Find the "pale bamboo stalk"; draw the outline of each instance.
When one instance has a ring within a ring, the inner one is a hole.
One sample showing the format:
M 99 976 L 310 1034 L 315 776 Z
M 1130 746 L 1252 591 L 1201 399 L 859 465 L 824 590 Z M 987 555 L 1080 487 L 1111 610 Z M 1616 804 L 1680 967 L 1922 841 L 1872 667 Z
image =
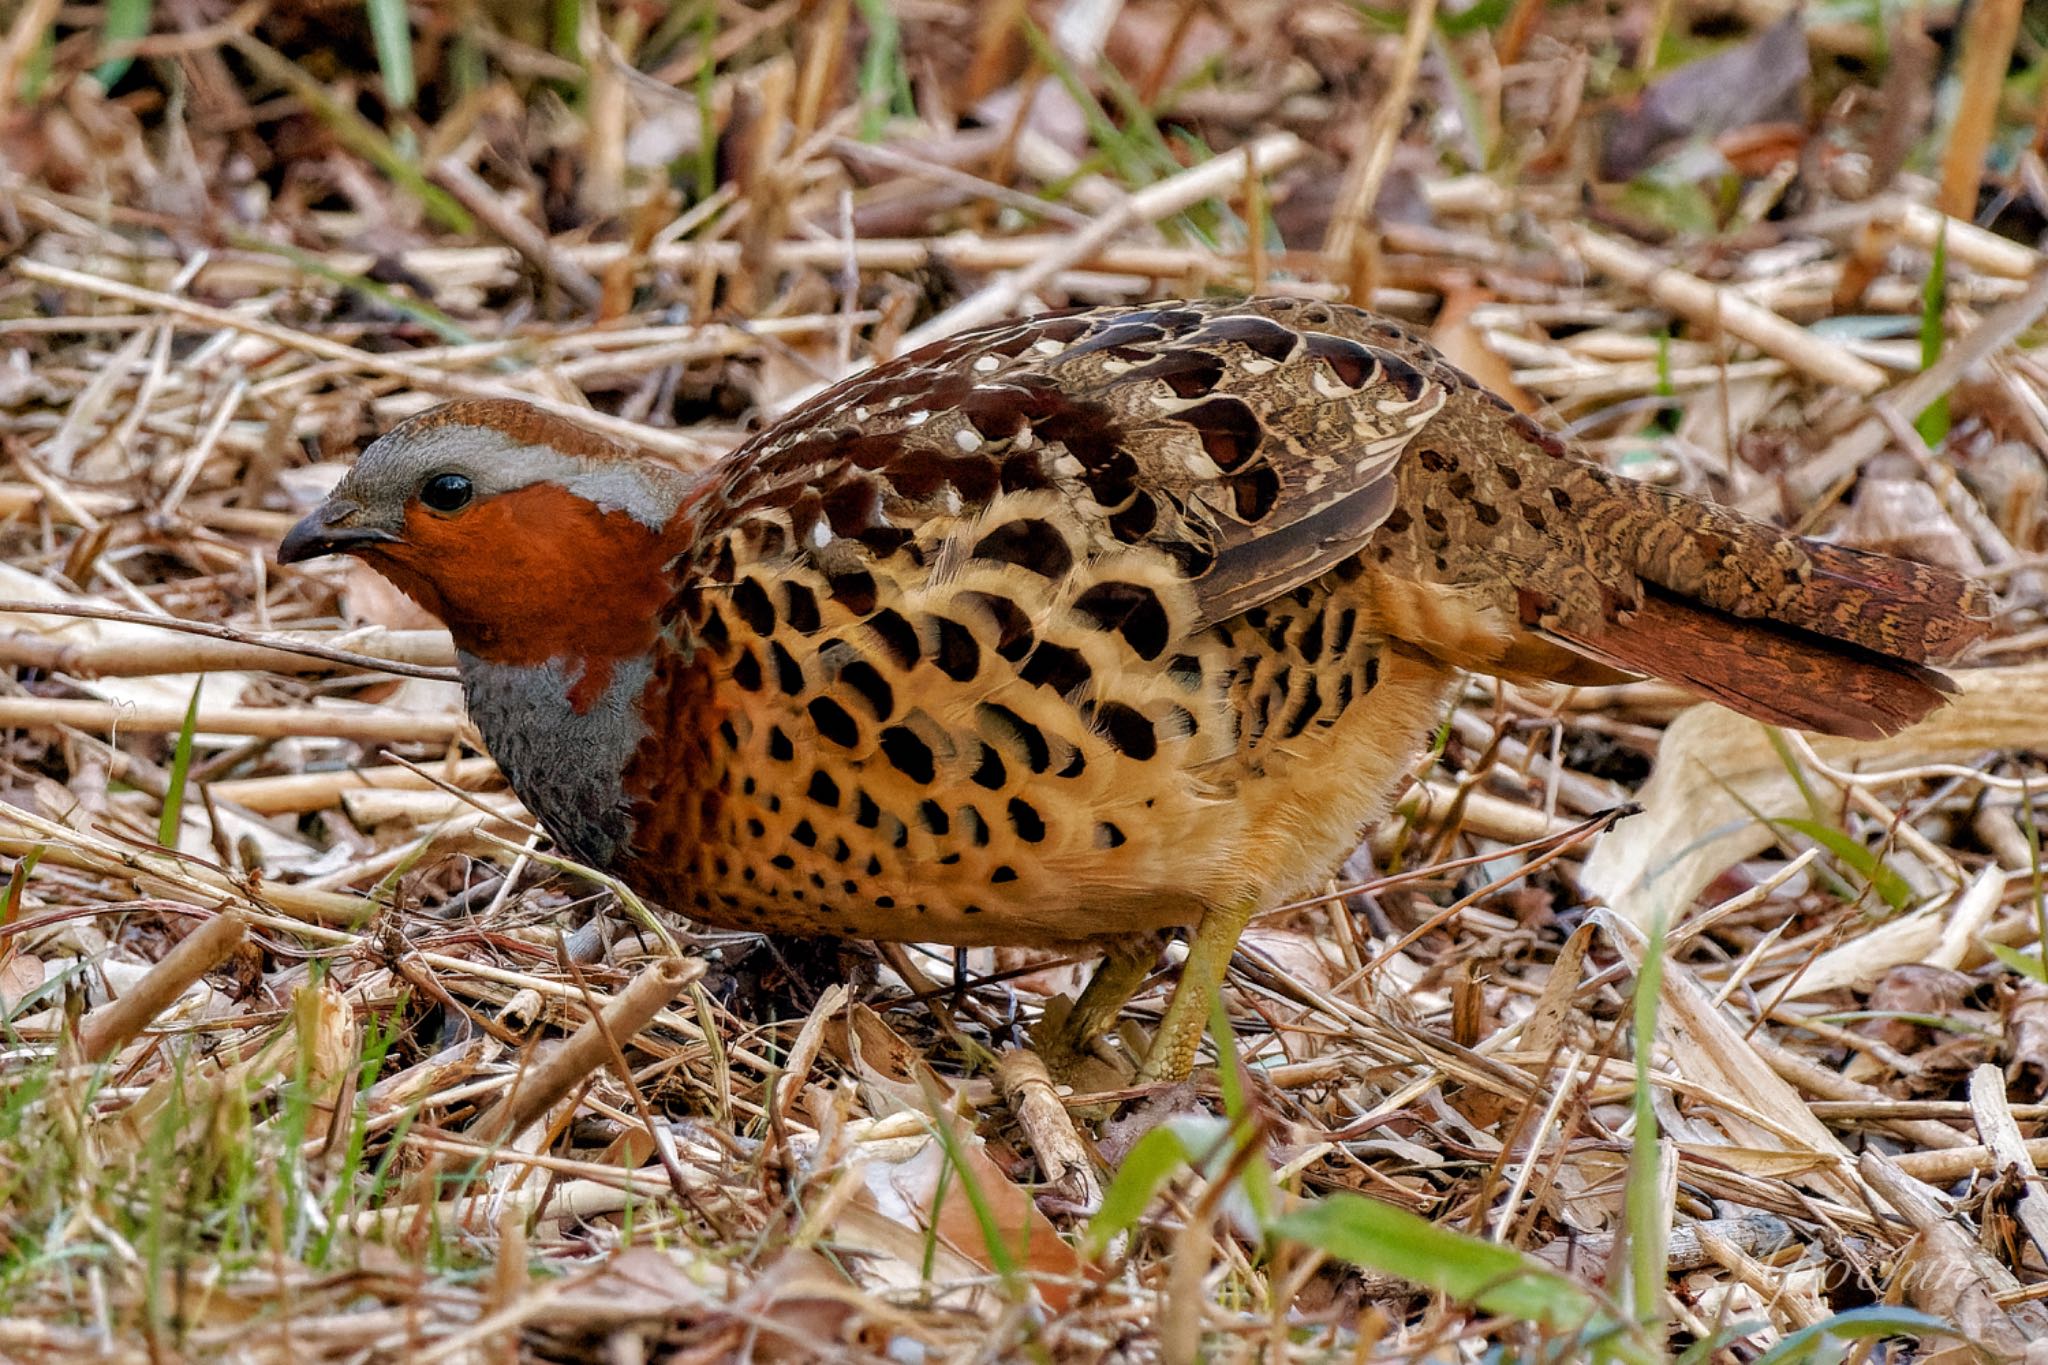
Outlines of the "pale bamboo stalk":
M 958 331 L 1011 315 L 1025 295 L 1044 284 L 1055 273 L 1094 259 L 1118 236 L 1140 225 L 1152 223 L 1213 197 L 1230 195 L 1240 188 L 1247 175 L 1270 175 L 1291 165 L 1307 154 L 1308 146 L 1291 133 L 1273 133 L 1125 197 L 1093 221 L 1089 227 L 1041 248 L 1034 258 L 906 334 L 900 348 L 905 352 Z
M 283 632 L 233 640 L 196 636 L 146 640 L 100 640 L 76 642 L 27 632 L 0 632 L 0 665 L 37 668 L 85 679 L 207 672 L 263 671 L 292 674 L 329 672 L 338 669 L 390 671 L 396 668 L 433 670 L 427 676 L 453 678 L 454 649 L 446 632 L 435 630 L 375 632 Z M 332 642 L 346 639 L 354 648 L 339 651 Z M 322 652 L 303 654 L 289 645 Z M 281 647 L 273 647 L 258 640 L 276 641 Z
M 432 790 L 431 784 L 418 773 L 398 765 L 228 780 L 211 784 L 209 789 L 215 798 L 263 815 L 304 813 L 329 807 L 350 791 L 385 789 L 415 792 Z M 488 758 L 465 759 L 441 771 L 444 779 L 464 787 L 481 786 L 497 777 L 497 766 Z
M 128 993 L 87 1014 L 79 1025 L 80 1050 L 87 1061 L 99 1062 L 115 1054 L 204 975 L 225 961 L 244 941 L 249 924 L 240 911 L 229 910 L 212 917 L 181 939 Z
M 1882 389 L 1887 381 L 1884 371 L 1732 290 L 1664 264 L 1633 246 L 1576 224 L 1559 224 L 1557 231 L 1564 244 L 1575 252 L 1588 268 L 1648 292 L 1661 305 L 1702 326 L 1719 328 L 1815 378 L 1866 395 Z
M 446 745 L 464 736 L 464 718 L 451 715 L 413 715 L 368 709 L 360 711 L 305 707 L 266 708 L 227 706 L 201 709 L 196 722 L 196 732 L 269 738 L 310 737 L 349 739 L 365 743 L 421 743 Z M 66 726 L 93 731 L 119 730 L 176 733 L 184 726 L 186 708 L 173 704 L 119 704 L 96 701 L 26 697 L 0 697 L 0 727 L 24 728 Z
M 359 372 L 389 375 L 426 390 L 459 397 L 517 399 L 636 447 L 696 460 L 711 454 L 701 441 L 673 430 L 651 427 L 547 396 L 535 390 L 422 367 L 400 356 L 374 353 L 237 312 L 30 259 L 22 259 L 13 266 L 24 278 L 111 298 L 162 313 L 172 313 L 210 327 L 255 336 L 287 348 L 350 365 Z
M 1979 272 L 2015 280 L 2029 279 L 2041 268 L 2044 258 L 2038 251 L 1923 204 L 1907 202 L 1898 207 L 1900 235 L 1917 246 L 1930 251 L 1945 232 L 1945 253 L 1952 264 L 1961 264 Z

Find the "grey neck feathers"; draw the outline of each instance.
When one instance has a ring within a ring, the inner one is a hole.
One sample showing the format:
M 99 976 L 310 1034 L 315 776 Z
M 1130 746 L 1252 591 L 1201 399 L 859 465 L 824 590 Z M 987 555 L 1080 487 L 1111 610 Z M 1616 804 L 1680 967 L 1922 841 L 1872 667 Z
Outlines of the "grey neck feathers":
M 580 668 L 556 660 L 540 666 L 495 664 L 461 652 L 458 661 L 469 711 L 491 754 L 521 800 L 562 848 L 575 858 L 603 870 L 621 853 L 632 833 L 631 807 L 620 780 L 646 731 L 637 704 L 653 670 L 648 656 L 619 661 L 599 702 L 580 715 L 567 700 Z

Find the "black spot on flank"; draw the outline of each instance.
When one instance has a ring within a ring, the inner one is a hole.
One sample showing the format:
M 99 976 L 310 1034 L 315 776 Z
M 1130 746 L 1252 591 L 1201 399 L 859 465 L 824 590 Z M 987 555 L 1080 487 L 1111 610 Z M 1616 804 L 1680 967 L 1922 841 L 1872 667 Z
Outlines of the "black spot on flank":
M 909 835 L 907 824 L 891 815 L 888 819 L 886 827 L 891 846 L 897 849 L 902 849 L 907 847 Z
M 1399 534 L 1407 530 L 1411 523 L 1411 518 L 1405 510 L 1397 506 L 1388 512 L 1381 524 L 1384 529 L 1390 533 Z
M 980 648 L 970 631 L 963 625 L 947 617 L 933 617 L 937 647 L 932 661 L 942 673 L 956 681 L 965 682 L 973 678 L 980 667 Z
M 1338 614 L 1336 626 L 1330 637 L 1329 650 L 1332 655 L 1342 654 L 1349 646 L 1357 626 L 1358 614 L 1354 608 L 1346 608 Z
M 836 782 L 822 770 L 816 770 L 812 775 L 807 791 L 809 798 L 813 801 L 830 808 L 837 808 L 840 801 L 840 790 Z
M 856 792 L 856 824 L 864 828 L 873 829 L 878 826 L 881 813 L 877 805 L 864 789 Z
M 1434 473 L 1448 472 L 1457 468 L 1457 459 L 1453 456 L 1435 448 L 1424 448 L 1418 452 L 1416 457 L 1425 469 Z
M 784 731 L 778 726 L 771 726 L 768 735 L 768 752 L 772 760 L 784 762 L 791 761 L 794 756 L 794 746 Z
M 884 730 L 879 737 L 880 749 L 894 767 L 913 780 L 922 783 L 931 783 L 935 774 L 935 761 L 931 748 L 912 731 L 902 726 L 895 726 Z
M 884 608 L 870 616 L 864 624 L 878 639 L 895 665 L 906 670 L 916 663 L 921 654 L 917 631 L 906 619 L 893 609 Z
M 807 847 L 815 847 L 818 837 L 814 828 L 808 819 L 801 819 L 791 831 L 791 837 L 800 844 Z
M 736 558 L 731 539 L 727 538 L 720 543 L 718 552 L 711 567 L 709 581 L 717 583 L 731 583 L 737 575 Z
M 893 714 L 894 700 L 892 687 L 872 665 L 863 660 L 857 660 L 846 665 L 839 674 L 839 681 L 856 692 L 867 705 L 876 720 L 887 720 Z
M 805 686 L 802 668 L 784 646 L 778 641 L 771 641 L 769 649 L 771 660 L 776 670 L 778 685 L 785 694 L 793 697 L 801 694 Z
M 772 813 L 779 813 L 782 808 L 782 803 L 779 796 L 770 794 L 767 798 L 766 804 L 768 810 Z
M 1051 759 L 1050 749 L 1042 731 L 1009 708 L 996 703 L 983 703 L 977 709 L 984 723 L 1000 737 L 1015 741 L 1023 749 L 1030 771 L 1043 774 L 1049 768 Z
M 795 860 L 791 855 L 783 854 L 777 854 L 770 859 L 771 864 L 777 868 L 786 871 L 795 870 Z
M 1322 706 L 1322 697 L 1316 678 L 1310 675 L 1298 705 L 1283 726 L 1283 736 L 1291 738 L 1300 735 L 1316 716 Z
M 729 748 L 738 748 L 739 738 L 736 729 L 730 719 L 720 721 L 718 731 L 722 742 Z
M 1570 511 L 1573 505 L 1573 501 L 1567 492 L 1560 487 L 1552 486 L 1548 491 L 1554 506 L 1561 511 Z
M 894 554 L 914 539 L 914 532 L 909 528 L 885 523 L 864 529 L 855 539 L 879 559 L 885 559 Z
M 919 824 L 930 833 L 936 836 L 943 836 L 950 832 L 950 818 L 945 809 L 934 800 L 925 799 L 918 805 L 917 814 Z
M 1257 455 L 1265 433 L 1257 417 L 1243 400 L 1228 396 L 1213 398 L 1174 415 L 1195 429 L 1205 452 L 1218 467 L 1227 473 L 1240 469 Z
M 1349 388 L 1358 389 L 1369 381 L 1377 367 L 1375 352 L 1360 344 L 1331 334 L 1311 333 L 1306 338 L 1309 354 L 1328 365 L 1335 376 Z
M 1546 529 L 1546 520 L 1541 509 L 1531 503 L 1524 502 L 1520 506 L 1521 515 L 1527 524 L 1532 528 L 1540 532 Z
M 1008 865 L 1000 865 L 991 872 L 990 881 L 995 884 L 1001 884 L 1016 881 L 1018 876 L 1014 868 Z
M 1165 609 L 1151 590 L 1138 584 L 1105 581 L 1092 586 L 1073 602 L 1074 609 L 1093 619 L 1101 629 L 1117 631 L 1142 659 L 1155 659 L 1163 652 L 1169 637 L 1169 622 Z
M 1368 692 L 1377 685 L 1380 666 L 1379 654 L 1375 653 L 1366 659 L 1363 669 L 1363 684 L 1362 691 Z
M 1075 650 L 1048 642 L 1039 646 L 1020 669 L 1019 676 L 1029 684 L 1048 687 L 1060 696 L 1066 696 L 1089 681 L 1093 673 L 1082 656 Z
M 1424 511 L 1424 522 L 1430 531 L 1440 536 L 1447 531 L 1448 527 L 1447 519 L 1441 510 L 1433 506 L 1425 506 Z
M 703 624 L 698 627 L 699 639 L 714 652 L 722 653 L 730 646 L 730 634 L 722 614 L 711 607 Z
M 830 697 L 818 697 L 809 702 L 807 709 L 820 734 L 825 738 L 843 747 L 853 748 L 859 741 L 860 734 L 858 725 L 846 710 Z
M 844 864 L 852 857 L 852 850 L 843 837 L 835 837 L 832 848 L 828 851 L 833 861 Z M 849 894 L 856 891 L 857 887 L 850 882 L 845 884 L 844 888 Z
M 763 682 L 761 666 L 758 658 L 750 648 L 743 648 L 734 662 L 732 672 L 733 681 L 745 691 L 759 691 Z
M 741 579 L 732 589 L 731 598 L 733 605 L 750 631 L 757 635 L 767 635 L 774 630 L 776 623 L 775 611 L 767 593 L 758 581 L 750 577 Z
M 742 791 L 744 795 L 750 796 L 754 795 L 757 789 L 757 783 L 755 777 L 749 776 L 743 780 L 742 787 Z
M 991 837 L 989 826 L 977 807 L 966 805 L 960 808 L 958 813 L 962 829 L 976 847 L 988 847 Z
M 1157 751 L 1157 738 L 1153 723 L 1141 713 L 1126 705 L 1115 701 L 1086 704 L 1083 709 L 1094 726 L 1103 734 L 1110 744 L 1126 756 L 1139 761 L 1152 759 Z
M 997 651 L 1000 656 L 1012 662 L 1022 659 L 1030 650 L 1036 639 L 1027 615 L 1016 603 L 1006 598 L 977 591 L 959 593 L 959 599 L 964 602 L 972 602 L 988 612 L 996 624 L 998 635 Z
M 871 877 L 882 875 L 882 866 L 878 857 L 871 854 L 864 868 L 866 874 Z M 893 905 L 893 901 L 885 897 L 878 900 L 878 904 L 883 904 L 885 909 Z
M 1139 541 L 1154 528 L 1157 521 L 1157 504 L 1151 496 L 1141 491 L 1133 494 L 1129 502 L 1109 517 L 1109 524 L 1112 534 L 1119 540 L 1127 544 Z
M 1352 703 L 1355 693 L 1355 684 L 1351 674 L 1347 672 L 1339 675 L 1334 706 L 1334 713 L 1341 716 Z
M 1278 473 L 1269 466 L 1260 465 L 1227 480 L 1233 496 L 1235 510 L 1239 519 L 1248 523 L 1255 523 L 1265 518 L 1277 503 L 1281 491 Z
M 1511 464 L 1504 462 L 1496 465 L 1496 472 L 1505 487 L 1511 490 L 1519 490 L 1522 484 L 1522 478 L 1518 470 Z
M 1073 555 L 1064 538 L 1050 523 L 1035 519 L 1020 519 L 997 528 L 983 537 L 974 548 L 974 557 L 1016 564 L 1048 578 L 1056 578 L 1066 573 L 1073 565 Z
M 877 585 L 872 575 L 864 570 L 853 570 L 832 575 L 828 580 L 832 599 L 856 616 L 865 616 L 874 611 L 877 603 Z
M 1203 666 L 1199 658 L 1191 654 L 1177 654 L 1167 664 L 1168 675 L 1174 683 L 1186 691 L 1193 692 L 1200 690 L 1204 676 Z
M 1105 848 L 1118 848 L 1128 841 L 1120 827 L 1110 822 L 1100 822 L 1095 827 L 1095 838 L 1097 846 Z
M 874 898 L 873 904 L 878 908 L 886 910 L 895 908 L 897 903 L 892 896 L 881 895 Z
M 764 838 L 766 833 L 765 826 L 758 817 L 750 817 L 746 822 L 748 831 L 751 837 L 758 839 Z
M 1481 524 L 1489 526 L 1497 524 L 1501 520 L 1501 515 L 1498 509 L 1492 505 L 1484 502 L 1474 502 L 1471 507 L 1475 517 Z
M 999 790 L 1007 780 L 1007 769 L 997 751 L 985 743 L 979 743 L 980 757 L 971 777 L 975 783 L 989 790 Z
M 1043 818 L 1035 808 L 1020 798 L 1012 798 L 1008 803 L 1008 814 L 1010 821 L 1018 836 L 1028 842 L 1042 842 L 1047 832 Z
M 967 904 L 962 907 L 962 915 L 977 915 L 984 913 L 983 908 L 978 905 L 972 904 Z
M 1447 489 L 1453 497 L 1463 500 L 1469 499 L 1475 490 L 1475 481 L 1469 473 L 1459 469 L 1446 482 Z
M 1316 664 L 1322 656 L 1325 639 L 1325 619 L 1323 613 L 1318 612 L 1311 617 L 1296 644 L 1296 649 L 1303 661 L 1310 665 Z
M 937 861 L 940 865 L 945 866 L 957 865 L 961 860 L 962 854 L 956 850 L 940 856 Z
M 793 580 L 784 582 L 785 612 L 788 622 L 795 630 L 806 634 L 816 632 L 820 627 L 820 618 L 815 595 L 808 586 Z
M 1080 777 L 1086 770 L 1086 758 L 1077 746 L 1070 754 L 1066 763 L 1053 775 L 1063 779 L 1070 779 Z

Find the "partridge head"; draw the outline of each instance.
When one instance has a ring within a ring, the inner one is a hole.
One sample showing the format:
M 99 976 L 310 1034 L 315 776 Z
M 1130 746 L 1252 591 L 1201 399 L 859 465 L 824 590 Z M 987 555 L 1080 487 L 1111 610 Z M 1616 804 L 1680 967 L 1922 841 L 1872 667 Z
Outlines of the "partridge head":
M 559 842 L 675 911 L 729 927 L 969 944 L 1109 945 L 1198 925 L 1191 956 L 1146 1067 L 1155 1076 L 1186 1071 L 1239 926 L 1319 880 L 1385 806 L 1465 669 L 1580 684 L 1659 675 L 1762 720 L 1851 735 L 1889 734 L 1938 706 L 1949 683 L 1934 671 L 1988 628 L 1983 593 L 1951 572 L 1790 536 L 1707 503 L 1615 477 L 1503 403 L 1394 324 L 1343 306 L 1268 298 L 1053 314 L 967 333 L 841 382 L 704 474 L 690 475 L 516 401 L 460 401 L 409 419 L 380 439 L 280 550 L 287 563 L 335 551 L 360 556 L 449 625 L 473 718 L 513 786 Z M 1115 1013 L 1150 959 L 1119 952 L 1051 1044 L 1070 1049 Z

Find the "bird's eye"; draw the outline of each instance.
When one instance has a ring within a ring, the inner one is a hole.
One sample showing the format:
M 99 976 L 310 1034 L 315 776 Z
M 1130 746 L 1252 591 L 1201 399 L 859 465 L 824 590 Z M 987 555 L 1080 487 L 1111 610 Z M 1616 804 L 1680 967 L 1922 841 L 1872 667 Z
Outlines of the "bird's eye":
M 473 485 L 468 478 L 455 474 L 439 474 L 426 481 L 419 494 L 420 501 L 433 510 L 451 514 L 467 505 L 473 495 Z

